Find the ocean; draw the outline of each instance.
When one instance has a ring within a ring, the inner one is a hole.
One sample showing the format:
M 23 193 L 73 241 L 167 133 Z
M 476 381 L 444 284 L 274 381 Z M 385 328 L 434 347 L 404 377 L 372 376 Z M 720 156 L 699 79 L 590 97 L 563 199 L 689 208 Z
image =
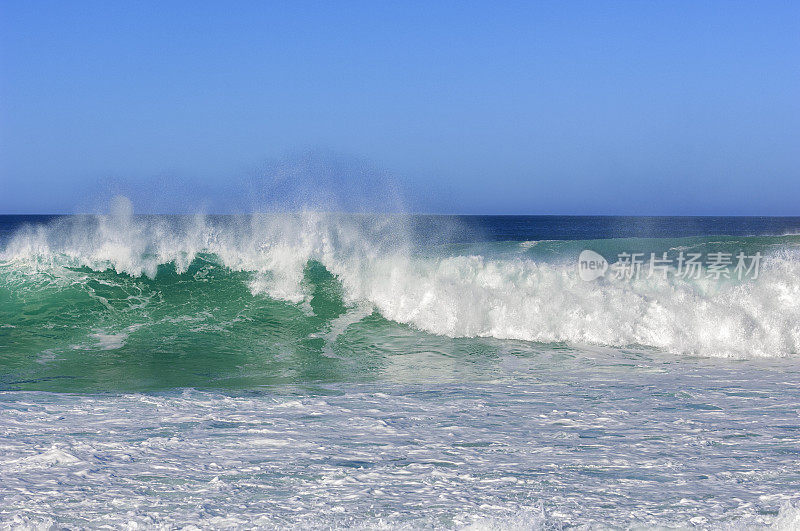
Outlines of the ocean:
M 376 215 L 308 211 L 228 216 L 138 216 L 124 200 L 108 214 L 72 216 L 0 216 L 0 528 L 276 528 L 501 529 L 628 528 L 796 529 L 800 518 L 800 218 L 749 218 Z

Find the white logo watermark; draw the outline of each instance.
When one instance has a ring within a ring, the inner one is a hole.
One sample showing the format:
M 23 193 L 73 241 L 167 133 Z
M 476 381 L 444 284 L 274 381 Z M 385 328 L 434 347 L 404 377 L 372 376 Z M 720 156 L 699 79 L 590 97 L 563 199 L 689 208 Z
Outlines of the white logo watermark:
M 608 263 L 604 257 L 596 252 L 588 249 L 581 252 L 579 256 L 578 269 L 580 278 L 585 281 L 590 281 L 605 275 L 608 268 Z
M 723 252 L 695 253 L 679 252 L 678 257 L 669 258 L 665 252 L 659 254 L 651 253 L 648 258 L 645 253 L 618 253 L 616 263 L 609 264 L 603 256 L 592 250 L 581 251 L 578 260 L 578 274 L 583 281 L 591 281 L 605 276 L 606 272 L 610 272 L 610 277 L 619 280 L 632 280 L 659 276 L 666 279 L 669 274 L 677 278 L 698 280 L 702 278 L 718 280 L 722 278 L 741 280 L 745 278 L 758 279 L 762 256 L 759 251 L 750 256 L 741 251 L 736 254 Z

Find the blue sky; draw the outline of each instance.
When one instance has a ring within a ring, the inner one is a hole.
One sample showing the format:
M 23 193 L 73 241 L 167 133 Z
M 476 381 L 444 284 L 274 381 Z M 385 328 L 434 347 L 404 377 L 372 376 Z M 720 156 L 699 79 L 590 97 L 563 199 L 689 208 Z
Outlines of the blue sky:
M 0 0 L 0 213 L 69 212 L 91 209 L 115 192 L 131 196 L 138 211 L 181 211 L 203 206 L 211 212 L 255 208 L 266 196 L 273 202 L 287 187 L 275 186 L 276 174 L 328 195 L 356 194 L 363 186 L 373 191 L 387 185 L 408 210 L 447 213 L 800 215 L 800 2 L 704 2 L 477 2 L 35 2 Z

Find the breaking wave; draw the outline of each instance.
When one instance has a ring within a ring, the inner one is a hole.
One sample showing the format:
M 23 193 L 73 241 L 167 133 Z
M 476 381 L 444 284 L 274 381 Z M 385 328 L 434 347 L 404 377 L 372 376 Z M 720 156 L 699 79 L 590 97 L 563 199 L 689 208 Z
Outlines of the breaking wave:
M 87 279 L 86 273 L 112 271 L 119 277 L 159 280 L 167 266 L 190 282 L 208 282 L 197 263 L 223 269 L 222 274 L 244 281 L 251 295 L 286 302 L 302 308 L 306 315 L 314 313 L 312 301 L 319 288 L 308 275 L 309 264 L 319 264 L 336 280 L 339 303 L 355 309 L 356 321 L 374 310 L 387 319 L 433 334 L 452 337 L 487 337 L 535 342 L 648 347 L 681 354 L 721 357 L 790 357 L 800 352 L 800 258 L 795 237 L 742 237 L 728 245 L 746 246 L 766 254 L 760 277 L 739 282 L 724 280 L 684 280 L 673 277 L 583 282 L 576 273 L 576 258 L 581 246 L 592 245 L 600 252 L 624 245 L 618 240 L 583 242 L 483 242 L 455 245 L 429 237 L 422 246 L 408 216 L 347 215 L 315 212 L 281 213 L 221 218 L 200 215 L 187 217 L 135 216 L 128 200 L 118 199 L 109 215 L 66 217 L 45 225 L 28 226 L 15 232 L 0 248 L 0 297 L 23 298 L 38 290 L 61 291 Z M 665 250 L 720 243 L 719 238 L 687 241 L 662 239 L 649 243 Z M 123 340 L 119 335 L 99 338 L 108 349 Z M 442 234 L 457 229 L 436 227 Z M 0 323 L 11 328 L 18 323 Z

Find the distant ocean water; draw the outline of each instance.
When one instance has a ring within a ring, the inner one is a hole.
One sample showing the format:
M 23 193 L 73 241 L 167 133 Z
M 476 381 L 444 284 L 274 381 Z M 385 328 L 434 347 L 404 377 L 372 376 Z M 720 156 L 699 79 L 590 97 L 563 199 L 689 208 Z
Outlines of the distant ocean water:
M 124 200 L 108 216 L 0 216 L 0 526 L 41 528 L 120 527 L 215 527 L 500 528 L 621 527 L 798 528 L 800 514 L 800 218 L 706 218 L 403 216 L 308 212 L 234 216 L 136 216 Z M 577 257 L 587 248 L 613 262 L 632 253 L 643 258 L 640 274 L 581 281 Z M 732 273 L 737 254 L 760 258 L 758 273 L 740 278 Z M 692 252 L 705 260 L 695 276 L 681 276 L 677 264 Z M 716 255 L 732 259 L 727 273 L 715 276 L 708 262 Z M 648 274 L 646 261 L 653 255 L 669 262 L 664 274 Z

